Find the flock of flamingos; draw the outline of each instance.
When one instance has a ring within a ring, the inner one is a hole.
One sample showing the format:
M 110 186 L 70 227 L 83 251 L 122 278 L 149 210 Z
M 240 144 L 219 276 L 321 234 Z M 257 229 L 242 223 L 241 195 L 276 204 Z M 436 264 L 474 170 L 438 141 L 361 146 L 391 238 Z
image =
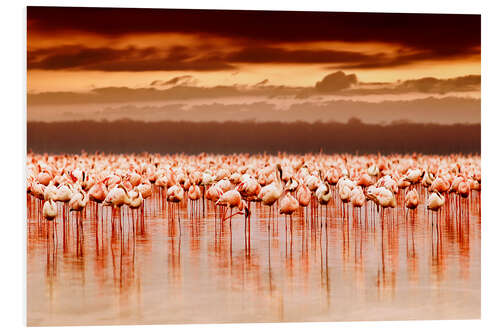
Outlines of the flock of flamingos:
M 349 220 L 349 204 L 353 214 L 362 214 L 364 208 L 366 220 L 368 209 L 373 215 L 380 214 L 382 223 L 385 215 L 398 206 L 403 206 L 407 214 L 424 204 L 428 210 L 433 223 L 439 224 L 440 211 L 445 206 L 455 214 L 468 214 L 470 197 L 475 194 L 480 199 L 481 186 L 480 157 L 460 155 L 439 156 L 425 155 L 333 155 L 319 154 L 297 155 L 282 154 L 274 155 L 251 155 L 247 154 L 219 155 L 203 154 L 199 155 L 117 154 L 44 155 L 29 153 L 27 160 L 27 193 L 35 198 L 40 212 L 47 221 L 53 221 L 60 214 L 67 221 L 73 214 L 78 224 L 82 221 L 81 213 L 88 205 L 97 215 L 99 207 L 110 206 L 112 211 L 111 224 L 118 223 L 121 230 L 123 214 L 131 214 L 137 223 L 144 220 L 144 204 L 157 190 L 162 201 L 168 203 L 169 213 L 174 218 L 179 209 L 179 204 L 188 200 L 192 210 L 204 215 L 209 206 L 213 207 L 218 221 L 231 224 L 233 216 L 239 214 L 245 216 L 245 231 L 253 209 L 262 205 L 269 207 L 269 220 L 279 213 L 289 217 L 284 224 L 293 223 L 294 214 L 317 216 L 328 215 L 330 209 L 339 209 Z M 179 234 L 182 228 L 179 218 Z

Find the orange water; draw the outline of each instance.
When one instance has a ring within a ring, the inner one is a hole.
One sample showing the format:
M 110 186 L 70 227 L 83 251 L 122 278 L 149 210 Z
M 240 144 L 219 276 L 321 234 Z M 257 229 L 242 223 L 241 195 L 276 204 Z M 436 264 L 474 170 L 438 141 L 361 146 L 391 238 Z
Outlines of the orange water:
M 211 202 L 205 209 L 205 219 L 201 206 L 193 208 L 188 200 L 177 206 L 167 207 L 156 190 L 154 197 L 146 201 L 144 222 L 134 224 L 128 208 L 122 208 L 122 230 L 117 216 L 111 223 L 111 208 L 99 206 L 97 219 L 94 205 L 89 205 L 83 215 L 81 227 L 77 226 L 76 213 L 72 212 L 69 220 L 63 221 L 62 208 L 54 224 L 39 218 L 40 202 L 28 195 L 27 284 L 28 325 L 158 324 L 165 323 L 389 320 L 480 318 L 480 197 L 476 191 L 466 207 L 465 199 L 457 206 L 452 195 L 439 216 L 430 214 L 422 206 L 413 214 L 406 215 L 402 208 L 380 215 L 371 204 L 354 213 L 351 206 L 344 214 L 338 198 L 321 212 L 308 210 L 294 216 L 292 222 L 274 213 L 269 220 L 269 208 L 251 203 L 250 237 L 245 240 L 245 218 L 238 214 L 221 226 Z M 400 194 L 398 207 L 402 206 Z

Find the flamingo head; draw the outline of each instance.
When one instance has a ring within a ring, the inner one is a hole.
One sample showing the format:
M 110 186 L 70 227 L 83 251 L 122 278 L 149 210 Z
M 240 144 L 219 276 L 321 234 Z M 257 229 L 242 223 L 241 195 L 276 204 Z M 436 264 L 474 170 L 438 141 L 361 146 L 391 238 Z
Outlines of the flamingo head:
M 240 203 L 238 207 L 240 211 L 239 214 L 243 214 L 245 217 L 245 218 L 249 217 L 251 213 L 247 205 L 244 201 L 240 201 Z
M 129 195 L 128 190 L 126 188 L 123 184 L 122 181 L 121 183 L 117 185 L 117 187 L 123 189 L 125 192 L 128 197 Z
M 282 180 L 282 178 L 283 172 L 282 167 L 280 163 L 278 163 L 276 167 L 277 167 L 277 170 L 279 174 L 279 179 Z

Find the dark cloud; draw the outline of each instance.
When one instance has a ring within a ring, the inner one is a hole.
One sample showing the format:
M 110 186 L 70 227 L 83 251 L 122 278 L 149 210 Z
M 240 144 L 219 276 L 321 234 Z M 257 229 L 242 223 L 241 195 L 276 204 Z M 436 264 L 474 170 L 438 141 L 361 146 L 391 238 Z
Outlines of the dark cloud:
M 237 63 L 317 63 L 342 64 L 337 67 L 363 67 L 366 63 L 368 67 L 375 63 L 384 66 L 390 66 L 387 60 L 384 65 L 382 59 L 388 58 L 386 54 L 382 53 L 367 55 L 357 52 L 334 51 L 328 50 L 290 50 L 274 47 L 245 48 L 236 51 L 225 53 L 206 46 L 202 49 L 195 47 L 176 46 L 165 49 L 154 47 L 141 48 L 133 47 L 115 49 L 110 47 L 92 48 L 77 44 L 38 49 L 28 51 L 28 69 L 63 70 L 133 71 L 149 71 L 190 70 L 198 71 L 235 69 Z
M 336 92 L 340 94 L 348 96 L 354 96 L 372 94 L 372 95 L 391 94 L 401 94 L 418 92 L 419 93 L 424 93 L 443 94 L 455 92 L 477 92 L 481 90 L 481 75 L 469 75 L 447 79 L 440 79 L 432 77 L 423 78 L 412 80 L 399 81 L 395 83 L 383 82 L 359 82 L 352 88 Z
M 407 80 L 398 85 L 397 89 L 400 89 L 406 91 L 415 91 L 427 93 L 446 93 L 452 91 L 469 91 L 479 89 L 481 84 L 481 75 L 469 75 L 460 77 L 448 79 L 437 79 L 432 77 L 428 77 L 414 80 Z
M 200 33 L 222 36 L 241 41 L 270 42 L 337 41 L 358 42 L 368 42 L 379 41 L 399 44 L 418 49 L 434 50 L 441 52 L 452 49 L 454 52 L 480 46 L 481 15 L 376 13 L 273 11 L 210 10 L 155 9 L 55 7 L 28 7 L 27 13 L 28 25 L 28 32 L 33 31 L 48 33 L 67 31 L 79 31 L 111 36 L 116 36 L 138 32 L 147 33 L 167 32 Z
M 209 46 L 199 47 L 174 46 L 166 49 L 155 47 L 140 48 L 131 46 L 127 48 L 117 49 L 109 47 L 92 48 L 79 44 L 36 49 L 28 51 L 28 69 L 65 70 L 133 71 L 161 71 L 190 70 L 197 71 L 220 70 L 229 70 L 237 68 L 240 63 L 266 63 L 331 64 L 327 69 L 353 69 L 393 67 L 405 65 L 430 59 L 451 59 L 458 56 L 452 52 L 440 55 L 425 51 L 409 54 L 402 54 L 392 55 L 382 52 L 367 54 L 359 52 L 341 51 L 318 49 L 301 49 L 293 50 L 276 47 L 259 47 L 243 48 L 235 51 L 225 52 Z M 464 52 L 460 56 L 474 56 L 474 51 Z
M 70 104 L 105 103 L 109 103 L 133 101 L 155 101 L 178 100 L 204 98 L 212 98 L 242 96 L 248 95 L 250 92 L 241 91 L 237 86 L 198 87 L 178 85 L 167 89 L 145 88 L 112 87 L 98 88 L 94 89 L 87 93 L 65 92 L 50 92 L 34 94 L 28 94 L 27 100 L 30 105 Z M 265 94 L 264 91 L 259 94 Z
M 138 9 L 122 8 L 36 7 L 28 7 L 28 48 L 31 38 L 69 32 L 74 40 L 78 40 L 79 34 L 86 33 L 112 38 L 134 33 L 188 33 L 202 38 L 206 35 L 229 38 L 232 52 L 223 51 L 206 41 L 201 49 L 178 46 L 163 51 L 162 47 L 118 49 L 111 48 L 59 47 L 30 51 L 28 55 L 28 69 L 69 69 L 111 71 L 228 70 L 237 68 L 237 63 L 301 63 L 330 64 L 327 69 L 364 69 L 397 67 L 430 60 L 448 60 L 474 57 L 480 60 L 481 15 L 370 13 L 261 11 L 219 10 Z M 293 49 L 277 47 L 277 43 L 299 43 L 317 41 L 336 41 L 356 43 L 369 42 L 381 42 L 396 45 L 401 50 L 395 54 L 384 52 L 372 53 L 297 47 Z
M 134 47 L 119 50 L 111 48 L 89 48 L 82 45 L 65 45 L 56 47 L 33 50 L 28 52 L 28 69 L 45 69 L 50 70 L 73 69 L 86 69 L 89 67 L 121 60 L 126 59 L 143 59 L 158 53 L 158 50 L 152 48 L 138 49 Z
M 351 74 L 347 75 L 341 71 L 336 72 L 325 76 L 322 80 L 317 82 L 315 86 L 316 90 L 323 93 L 337 92 L 343 89 L 349 88 L 353 84 L 357 83 L 357 78 L 355 74 Z
M 275 47 L 253 47 L 251 48 L 245 48 L 230 54 L 225 57 L 225 60 L 229 62 L 244 63 L 355 63 L 365 61 L 372 61 L 373 57 L 378 58 L 383 54 L 378 54 L 373 56 L 357 52 L 337 51 L 318 49 L 307 49 L 291 50 Z
M 269 80 L 267 79 L 263 79 L 265 80 L 260 81 L 254 85 L 254 87 L 263 86 L 264 86 L 269 83 Z
M 155 80 L 150 83 L 151 86 L 167 86 L 184 85 L 188 85 L 192 84 L 196 82 L 192 75 L 183 75 L 181 76 L 177 76 L 165 81 L 159 80 Z
M 388 68 L 397 67 L 428 60 L 453 60 L 467 58 L 475 58 L 480 61 L 480 51 L 478 48 L 464 49 L 454 49 L 450 48 L 450 49 L 438 51 L 434 50 L 426 50 L 414 51 L 408 54 L 399 53 L 391 56 L 387 54 L 381 53 L 369 57 L 363 61 L 354 61 L 350 63 L 346 63 L 341 65 L 330 66 L 326 69 L 363 69 Z
M 123 49 L 116 49 L 108 47 L 98 48 L 91 48 L 81 45 L 67 45 L 58 47 L 39 49 L 28 51 L 28 69 L 63 70 L 87 70 L 110 71 L 176 71 L 181 70 L 204 71 L 228 70 L 236 68 L 232 65 L 225 62 L 216 55 L 212 54 L 206 54 L 200 58 L 195 50 L 182 46 L 176 46 L 163 50 L 152 47 L 143 48 L 131 47 Z
M 182 76 L 178 76 L 164 82 L 163 85 L 174 85 L 186 83 L 189 83 L 192 78 L 192 76 L 190 75 L 186 75 Z
M 66 32 L 78 39 L 78 33 L 91 33 L 111 38 L 134 33 L 187 33 L 202 37 L 207 35 L 228 38 L 235 51 L 224 55 L 225 59 L 221 59 L 219 54 L 211 54 L 205 50 L 194 50 L 199 57 L 194 61 L 192 51 L 180 46 L 163 56 L 137 57 L 138 50 L 121 51 L 110 48 L 81 50 L 76 54 L 56 53 L 39 62 L 32 60 L 32 55 L 28 55 L 29 68 L 50 69 L 68 68 L 113 71 L 181 70 L 222 70 L 234 68 L 233 63 L 318 63 L 332 64 L 329 69 L 355 69 L 392 67 L 405 65 L 421 61 L 454 59 L 466 57 L 480 57 L 481 15 L 370 13 L 212 10 L 149 9 L 54 7 L 28 7 L 27 13 L 28 25 L 28 47 L 32 33 L 51 35 Z M 370 54 L 338 50 L 308 49 L 299 49 L 292 50 L 275 47 L 276 43 L 298 43 L 316 41 L 369 42 L 383 42 L 399 46 L 404 52 L 390 56 L 384 53 Z M 147 53 L 159 51 L 154 48 L 143 51 Z M 99 62 L 90 67 L 94 58 Z M 121 61 L 111 61 L 120 57 Z

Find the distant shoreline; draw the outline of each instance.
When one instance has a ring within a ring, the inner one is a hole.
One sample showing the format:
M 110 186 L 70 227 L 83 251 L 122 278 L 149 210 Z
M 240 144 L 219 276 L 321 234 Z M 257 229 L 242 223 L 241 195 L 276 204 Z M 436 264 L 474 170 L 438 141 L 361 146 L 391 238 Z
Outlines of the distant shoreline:
M 280 152 L 301 153 L 317 152 L 332 153 L 408 153 L 415 152 L 431 154 L 468 153 L 481 153 L 481 124 L 457 124 L 451 125 L 396 122 L 385 125 L 366 124 L 353 117 L 348 123 L 328 122 L 329 123 L 285 122 L 195 122 L 177 121 L 146 122 L 127 120 L 115 121 L 39 122 L 27 122 L 27 149 L 39 153 L 79 153 L 83 150 L 90 152 L 139 153 L 143 152 L 162 153 L 237 153 L 241 152 L 256 153 L 276 153 Z

